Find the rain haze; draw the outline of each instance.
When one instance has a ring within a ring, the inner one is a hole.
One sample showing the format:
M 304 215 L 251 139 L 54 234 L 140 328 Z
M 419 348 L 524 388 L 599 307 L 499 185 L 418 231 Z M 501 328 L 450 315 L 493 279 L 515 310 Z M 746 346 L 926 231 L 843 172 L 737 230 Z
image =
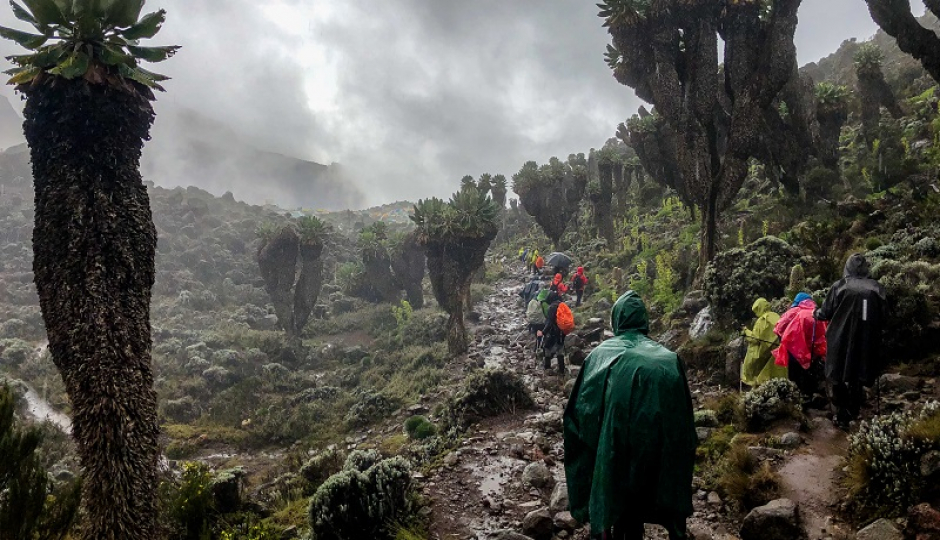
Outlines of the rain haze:
M 509 177 L 527 160 L 543 161 L 600 146 L 641 104 L 631 90 L 615 82 L 602 57 L 608 38 L 593 2 L 568 0 L 535 0 L 456 2 L 433 0 L 288 0 L 259 2 L 244 0 L 167 0 L 147 2 L 146 9 L 166 8 L 169 17 L 158 42 L 184 46 L 179 54 L 156 69 L 173 77 L 157 101 L 158 119 L 144 172 L 166 186 L 195 184 L 220 194 L 228 181 L 236 195 L 258 202 L 269 195 L 263 178 L 231 163 L 219 181 L 204 181 L 177 153 L 199 151 L 165 143 L 184 131 L 199 130 L 231 147 L 265 151 L 323 164 L 340 163 L 332 177 L 357 186 L 336 200 L 353 207 L 451 194 L 464 174 L 501 173 Z M 876 31 L 863 2 L 856 0 L 804 0 L 796 39 L 801 63 L 811 62 L 834 51 L 845 38 L 868 38 Z M 8 9 L 3 9 L 0 24 L 19 26 Z M 0 51 L 4 56 L 19 52 L 4 39 Z M 1 90 L 20 108 L 11 88 Z M 190 126 L 195 116 L 206 119 Z

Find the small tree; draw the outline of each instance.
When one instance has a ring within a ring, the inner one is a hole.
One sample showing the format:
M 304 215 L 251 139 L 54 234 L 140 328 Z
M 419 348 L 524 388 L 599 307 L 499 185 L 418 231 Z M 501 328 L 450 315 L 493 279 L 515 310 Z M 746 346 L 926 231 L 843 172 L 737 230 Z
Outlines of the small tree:
M 257 259 L 266 290 L 272 301 L 279 324 L 290 336 L 299 337 L 308 320 L 318 297 L 322 281 L 322 254 L 327 227 L 318 217 L 304 216 L 295 223 L 286 224 L 280 227 L 262 226 L 258 232 L 261 239 L 257 254 Z M 300 263 L 300 270 L 298 275 L 298 259 Z
M 392 243 L 390 262 L 395 277 L 404 289 L 409 303 L 414 309 L 421 309 L 424 304 L 424 299 L 422 283 L 425 275 L 426 259 L 423 247 L 419 244 L 417 230 L 394 239 Z
M 815 89 L 816 101 L 816 114 L 820 132 L 820 159 L 826 167 L 833 168 L 838 167 L 839 153 L 839 140 L 842 128 L 848 118 L 848 89 L 844 86 L 824 82 L 817 85 Z
M 493 177 L 491 192 L 492 198 L 498 209 L 501 211 L 505 208 L 507 192 L 507 181 L 505 175 L 499 174 Z
M 885 79 L 882 69 L 884 53 L 875 43 L 865 43 L 860 46 L 854 57 L 858 83 L 858 93 L 861 107 L 862 127 L 862 135 L 870 148 L 878 137 L 878 132 L 881 116 L 881 107 L 885 107 L 894 118 L 902 117 L 903 113 L 891 88 Z
M 569 163 L 562 162 L 553 156 L 548 163 L 540 167 L 533 161 L 526 162 L 519 172 L 513 176 L 513 190 L 518 194 L 524 210 L 532 216 L 557 248 L 560 248 L 561 239 L 569 223 L 578 213 L 580 203 L 584 195 L 588 180 L 587 164 L 581 155 L 583 162 Z
M 387 225 L 383 222 L 377 222 L 359 232 L 358 244 L 362 258 L 363 270 L 356 278 L 352 288 L 352 295 L 374 302 L 396 302 L 400 299 L 399 286 L 392 274 L 391 267 L 391 260 L 387 244 Z
M 447 326 L 448 347 L 452 354 L 465 354 L 470 346 L 464 322 L 464 313 L 469 307 L 471 278 L 483 265 L 486 252 L 498 231 L 498 209 L 491 199 L 474 187 L 466 187 L 453 195 L 448 203 L 436 198 L 418 201 L 411 218 L 417 226 L 418 243 L 424 247 L 427 258 L 428 272 L 435 297 L 441 306 L 449 315 Z
M 619 175 L 622 185 L 623 165 L 620 154 L 613 148 L 606 146 L 595 153 L 598 170 L 598 184 L 596 190 L 593 190 L 590 196 L 594 215 L 594 227 L 598 236 L 606 240 L 609 247 L 614 245 L 614 229 L 612 212 L 614 193 L 614 183 L 615 175 Z

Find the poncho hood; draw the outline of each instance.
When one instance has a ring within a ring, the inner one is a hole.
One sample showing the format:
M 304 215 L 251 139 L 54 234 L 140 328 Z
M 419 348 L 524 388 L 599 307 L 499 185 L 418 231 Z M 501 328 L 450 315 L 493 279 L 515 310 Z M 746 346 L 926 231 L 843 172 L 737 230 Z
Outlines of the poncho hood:
M 649 318 L 647 308 L 637 293 L 633 291 L 629 291 L 618 299 L 612 309 L 611 318 L 611 326 L 613 331 L 616 336 L 620 336 L 630 332 L 638 332 L 645 335 L 649 334 Z
M 762 297 L 755 300 L 755 301 L 752 307 L 752 310 L 757 317 L 760 317 L 772 309 L 769 301 Z
M 870 274 L 870 265 L 867 259 L 864 255 L 856 253 L 851 256 L 846 263 L 843 277 L 868 278 Z

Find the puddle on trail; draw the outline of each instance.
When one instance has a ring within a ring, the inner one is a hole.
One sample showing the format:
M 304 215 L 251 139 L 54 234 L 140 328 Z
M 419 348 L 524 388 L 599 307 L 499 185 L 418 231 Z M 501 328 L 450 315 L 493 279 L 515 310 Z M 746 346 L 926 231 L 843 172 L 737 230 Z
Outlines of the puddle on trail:
M 502 498 L 504 489 L 525 462 L 506 456 L 494 456 L 485 463 L 468 465 L 467 467 L 475 479 L 479 481 L 481 496 L 488 497 Z

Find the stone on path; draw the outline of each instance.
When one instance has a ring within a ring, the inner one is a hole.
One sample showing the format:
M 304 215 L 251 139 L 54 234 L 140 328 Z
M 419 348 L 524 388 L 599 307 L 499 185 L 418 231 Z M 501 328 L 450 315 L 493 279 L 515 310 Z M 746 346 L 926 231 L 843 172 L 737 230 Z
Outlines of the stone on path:
M 921 540 L 940 540 L 940 512 L 927 503 L 922 503 L 912 508 L 909 513 L 908 518 L 908 536 Z
M 797 504 L 788 499 L 777 499 L 763 506 L 755 508 L 744 518 L 741 534 L 741 540 L 792 540 L 802 538 L 803 532 L 800 526 Z
M 530 537 L 509 529 L 504 529 L 502 530 L 493 531 L 487 534 L 487 540 L 534 540 Z
M 795 432 L 788 432 L 781 436 L 780 441 L 781 446 L 788 448 L 795 448 L 799 446 L 802 442 L 802 436 Z
M 893 522 L 883 518 L 876 521 L 859 531 L 856 536 L 856 540 L 903 540 L 904 537 Z
M 561 482 L 556 485 L 551 496 L 549 507 L 552 513 L 562 512 L 568 510 L 569 503 L 567 486 L 565 482 Z
M 523 472 L 522 479 L 524 484 L 537 488 L 550 488 L 554 482 L 553 476 L 544 462 L 540 460 L 529 464 L 525 468 Z
M 573 517 L 569 511 L 564 511 L 555 514 L 553 520 L 554 526 L 559 529 L 569 531 L 573 531 L 578 528 L 579 524 Z
M 547 508 L 542 508 L 537 510 L 530 512 L 524 517 L 522 524 L 523 533 L 530 536 L 536 540 L 546 540 L 551 538 L 554 528 L 554 522 L 552 516 Z

